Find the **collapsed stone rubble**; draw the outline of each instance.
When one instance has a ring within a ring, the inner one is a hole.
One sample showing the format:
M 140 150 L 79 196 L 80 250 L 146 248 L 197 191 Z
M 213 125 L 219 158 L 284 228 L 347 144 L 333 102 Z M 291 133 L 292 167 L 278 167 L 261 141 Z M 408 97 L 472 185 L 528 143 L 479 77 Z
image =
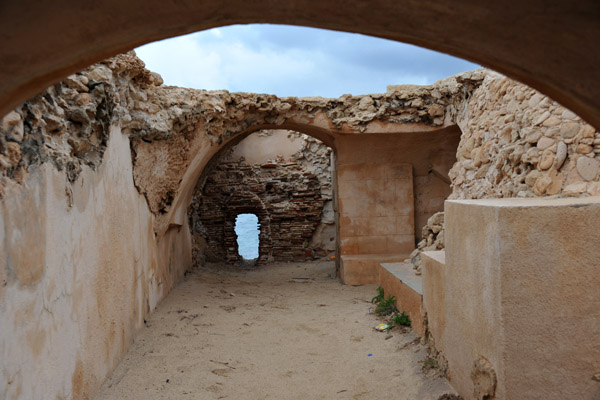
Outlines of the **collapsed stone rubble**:
M 421 276 L 421 253 L 425 251 L 435 251 L 444 249 L 445 246 L 444 241 L 444 212 L 438 212 L 431 216 L 428 220 L 426 225 L 422 229 L 422 239 L 418 242 L 417 247 L 410 255 L 406 262 L 412 263 L 416 274 Z

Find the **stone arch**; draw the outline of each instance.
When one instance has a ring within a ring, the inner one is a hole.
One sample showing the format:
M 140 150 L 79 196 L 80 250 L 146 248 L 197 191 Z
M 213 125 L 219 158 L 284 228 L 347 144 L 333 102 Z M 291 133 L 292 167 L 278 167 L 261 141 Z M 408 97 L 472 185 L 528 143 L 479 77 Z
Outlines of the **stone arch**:
M 600 38 L 600 8 L 595 0 L 577 1 L 559 0 L 542 9 L 538 2 L 527 1 L 507 7 L 501 2 L 482 4 L 475 0 L 464 1 L 459 3 L 442 0 L 398 3 L 390 0 L 381 0 L 375 4 L 353 0 L 342 8 L 334 1 L 312 2 L 308 0 L 275 3 L 265 0 L 250 3 L 237 0 L 225 3 L 213 0 L 174 2 L 132 0 L 125 5 L 115 0 L 103 0 L 94 7 L 85 7 L 73 0 L 39 3 L 33 8 L 18 2 L 4 7 L 0 20 L 5 35 L 0 36 L 0 56 L 4 60 L 0 75 L 0 113 L 4 114 L 14 107 L 58 80 L 92 63 L 148 42 L 220 26 L 253 23 L 274 23 L 310 26 L 365 34 L 413 44 L 459 56 L 479 63 L 515 78 L 543 92 L 576 112 L 598 128 L 600 124 L 600 70 L 596 67 L 600 62 L 599 52 L 590 51 Z M 155 23 L 160 15 L 160 24 Z
M 277 206 L 269 203 L 268 196 L 274 194 L 268 187 L 273 183 L 268 183 L 260 189 L 238 190 L 242 182 L 232 182 L 231 177 L 218 184 L 213 181 L 215 177 L 211 175 L 223 157 L 235 146 L 252 134 L 261 131 L 273 129 L 273 127 L 262 125 L 248 130 L 226 143 L 222 143 L 219 149 L 203 167 L 198 166 L 200 175 L 194 188 L 195 192 L 204 191 L 207 185 L 211 187 L 208 196 L 198 196 L 199 202 L 192 204 L 192 192 L 189 202 L 181 205 L 187 211 L 190 206 L 196 208 L 194 215 L 190 215 L 188 219 L 192 232 L 206 232 L 205 240 L 214 254 L 227 261 L 237 264 L 241 262 L 234 233 L 235 219 L 238 214 L 247 213 L 257 214 L 260 226 L 258 265 L 271 261 L 288 261 L 313 258 L 313 251 L 309 249 L 299 249 L 300 244 L 294 242 L 301 236 L 306 242 L 309 231 L 312 235 L 319 224 L 325 202 L 320 193 L 305 198 L 306 194 L 292 194 L 283 189 L 289 198 L 290 204 L 294 205 L 289 212 L 298 213 L 301 208 L 311 215 L 287 220 L 288 216 L 277 214 Z M 297 124 L 285 124 L 275 128 L 279 130 L 286 130 L 301 133 L 316 139 L 321 138 L 326 140 L 325 144 L 335 154 L 334 142 L 328 133 L 314 127 Z M 292 230 L 297 233 L 287 251 L 282 251 L 282 243 L 287 243 L 288 238 L 284 233 L 283 225 L 292 226 Z M 307 186 L 313 189 L 319 185 L 317 176 L 303 177 L 309 182 Z M 231 188 L 232 192 L 229 196 L 216 192 L 215 188 Z M 267 169 L 280 168 L 270 163 Z M 261 177 L 252 173 L 250 180 Z M 206 219 L 199 215 L 206 213 Z M 280 251 L 274 251 L 275 245 Z M 311 204 L 307 209 L 306 202 Z M 336 218 L 335 223 L 337 229 L 338 223 Z M 318 214 L 312 215 L 318 209 Z M 305 256 L 299 257 L 300 252 Z M 202 223 L 196 225 L 198 220 Z
M 164 107 L 160 114 L 137 113 L 121 127 L 133 140 L 136 185 L 146 197 L 153 212 L 158 215 L 154 229 L 161 238 L 173 226 L 183 226 L 194 188 L 203 170 L 213 156 L 227 146 L 233 145 L 255 131 L 262 129 L 286 129 L 301 132 L 317 138 L 337 152 L 338 145 L 349 137 L 393 134 L 422 135 L 454 125 L 456 117 L 461 114 L 469 94 L 482 83 L 487 72 L 475 71 L 441 81 L 433 85 L 435 96 L 424 96 L 421 87 L 413 87 L 378 95 L 348 96 L 339 99 L 279 97 L 273 95 L 179 90 L 174 96 L 170 87 L 159 87 L 154 93 L 151 101 Z M 149 172 L 158 167 L 159 161 L 163 180 L 157 185 L 155 176 Z M 131 54 L 115 57 L 117 63 L 127 64 Z M 161 208 L 156 205 L 166 198 L 169 204 Z M 155 154 L 161 154 L 160 160 Z
M 230 93 L 226 92 L 178 91 L 176 97 L 171 97 L 169 88 L 157 88 L 152 101 L 166 106 L 159 122 L 155 116 L 142 113 L 137 114 L 122 129 L 133 138 L 135 186 L 146 196 L 152 211 L 156 214 L 155 231 L 160 239 L 173 227 L 181 227 L 186 223 L 187 213 L 196 184 L 212 158 L 259 129 L 286 129 L 301 132 L 320 140 L 331 148 L 337 160 L 338 147 L 355 139 L 379 136 L 394 136 L 408 141 L 414 134 L 427 141 L 425 137 L 455 125 L 457 116 L 461 114 L 469 94 L 482 83 L 486 73 L 477 71 L 442 81 L 433 86 L 436 96 L 424 96 L 420 87 L 370 96 L 346 96 L 342 99 L 302 98 L 281 98 L 271 95 Z M 162 173 L 161 182 L 156 183 L 156 176 L 151 173 L 159 162 Z M 158 208 L 165 198 L 169 200 L 166 207 Z M 118 59 L 132 57 L 126 54 Z M 407 154 L 412 159 L 416 155 Z
M 326 129 L 320 126 L 319 123 L 300 123 L 292 121 L 287 121 L 279 125 L 271 124 L 256 124 L 238 134 L 234 134 L 232 138 L 217 145 L 209 148 L 201 148 L 194 156 L 182 177 L 171 210 L 165 217 L 165 222 L 158 225 L 159 235 L 164 233 L 171 225 L 181 226 L 186 216 L 187 209 L 191 201 L 194 189 L 198 181 L 206 178 L 204 172 L 208 170 L 219 158 L 224 153 L 253 133 L 265 129 L 284 129 L 291 130 L 306 134 L 320 140 L 332 149 L 335 155 L 336 147 L 334 135 Z M 266 118 L 268 115 L 263 115 L 258 118 Z

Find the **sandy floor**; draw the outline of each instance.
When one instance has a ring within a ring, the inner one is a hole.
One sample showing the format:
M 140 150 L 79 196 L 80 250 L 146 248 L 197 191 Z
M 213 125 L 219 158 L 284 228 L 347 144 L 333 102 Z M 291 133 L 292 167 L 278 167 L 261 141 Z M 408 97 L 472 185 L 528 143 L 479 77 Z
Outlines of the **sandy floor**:
M 438 399 L 443 393 L 454 393 L 444 379 L 426 377 L 422 371 L 425 352 L 411 331 L 404 333 L 397 328 L 387 333 L 376 332 L 373 328 L 380 320 L 369 312 L 370 300 L 376 294 L 375 285 L 356 287 L 344 286 L 331 277 L 335 267 L 332 262 L 271 264 L 255 270 L 241 270 L 215 265 L 188 274 L 185 279 L 157 308 L 122 363 L 102 388 L 99 399 L 404 399 Z

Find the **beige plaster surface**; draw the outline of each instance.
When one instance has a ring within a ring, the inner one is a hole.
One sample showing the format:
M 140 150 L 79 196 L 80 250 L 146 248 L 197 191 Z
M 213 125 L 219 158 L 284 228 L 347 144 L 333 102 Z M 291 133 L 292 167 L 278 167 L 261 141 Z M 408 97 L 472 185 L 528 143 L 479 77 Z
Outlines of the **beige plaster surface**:
M 379 283 L 379 264 L 386 262 L 399 262 L 406 258 L 406 254 L 367 254 L 363 255 L 340 255 L 340 278 L 344 284 L 351 285 L 357 285 L 374 284 Z
M 338 165 L 338 181 L 341 245 L 340 250 L 342 255 L 363 254 L 389 254 L 410 252 L 414 246 L 413 229 L 414 209 L 412 173 L 412 166 L 407 164 L 362 163 L 364 164 L 344 164 Z
M 456 154 L 461 132 L 457 125 L 422 135 L 417 133 L 385 135 L 355 135 L 336 138 L 339 195 L 343 197 L 347 195 L 344 191 L 342 180 L 343 168 L 361 169 L 363 164 L 412 164 L 412 187 L 413 240 L 409 249 L 396 250 L 397 254 L 406 251 L 411 252 L 414 248 L 414 240 L 421 237 L 421 230 L 430 216 L 436 212 L 443 211 L 443 202 L 451 192 L 449 182 L 444 181 L 450 169 L 456 160 Z M 400 210 L 401 205 L 409 206 L 408 187 L 404 187 L 405 192 L 401 191 L 395 194 L 394 206 L 398 215 L 408 215 L 407 210 Z M 363 182 L 351 190 L 371 193 L 373 196 L 385 198 L 393 194 L 385 192 L 384 186 L 365 188 Z M 406 234 L 411 233 L 405 226 L 398 225 L 396 229 Z M 398 221 L 404 225 L 410 222 Z M 368 174 L 366 169 L 363 173 Z
M 195 184 L 212 157 L 257 129 L 279 127 L 302 131 L 323 139 L 335 149 L 338 162 L 339 203 L 342 237 L 341 271 L 344 282 L 354 284 L 378 282 L 378 263 L 406 258 L 410 237 L 419 232 L 418 219 L 438 207 L 446 192 L 444 171 L 454 157 L 460 131 L 453 123 L 464 123 L 477 100 L 464 101 L 484 75 L 463 74 L 444 84 L 388 95 L 357 96 L 338 99 L 279 99 L 274 96 L 196 91 L 162 86 L 131 54 L 118 57 L 67 80 L 61 87 L 77 103 L 89 93 L 88 77 L 114 73 L 103 81 L 115 102 L 114 115 L 101 123 L 120 121 L 133 143 L 114 133 L 102 163 L 93 163 L 96 173 L 86 167 L 72 185 L 55 167 L 70 161 L 92 162 L 78 155 L 78 133 L 49 128 L 67 122 L 57 102 L 56 87 L 18 110 L 30 119 L 12 116 L 15 125 L 4 131 L 14 158 L 21 140 L 24 153 L 40 131 L 46 142 L 35 150 L 57 164 L 25 164 L 29 173 L 16 160 L 1 176 L 6 190 L 2 206 L 0 298 L 2 375 L 0 395 L 36 398 L 43 395 L 88 396 L 122 356 L 141 318 L 165 295 L 190 263 L 190 236 L 185 213 Z M 589 287 L 598 288 L 597 274 L 590 272 L 597 263 L 598 211 L 593 200 L 516 200 L 504 202 L 456 203 L 445 274 L 444 333 L 451 357 L 451 379 L 468 393 L 474 357 L 484 356 L 497 370 L 499 396 L 534 394 L 530 387 L 553 388 L 547 377 L 564 383 L 556 392 L 585 398 L 594 390 L 592 377 L 580 384 L 579 377 L 597 368 L 597 344 L 585 339 L 597 336 L 597 299 Z M 484 125 L 472 120 L 468 129 L 482 142 L 488 139 Z M 528 354 L 539 375 L 518 374 L 530 366 L 520 353 Z M 413 100 L 398 110 L 390 104 L 408 95 Z M 411 170 L 412 194 L 408 196 L 409 179 L 393 175 Z M 576 331 L 573 344 L 562 340 L 573 326 Z M 595 140 L 586 126 L 580 135 L 593 145 Z M 538 321 L 525 312 L 531 308 L 548 320 Z M 20 128 L 30 127 L 25 140 L 15 138 Z M 481 170 L 468 170 L 466 188 Z M 445 108 L 444 117 L 428 118 L 439 107 Z M 504 88 L 515 84 L 505 81 L 496 93 L 505 97 Z M 473 161 L 491 163 L 481 151 Z M 68 113 L 87 112 L 85 108 L 74 107 Z M 562 123 L 557 119 L 546 118 L 543 124 Z M 237 107 L 224 107 L 233 99 L 240 102 Z M 65 350 L 55 360 L 53 349 Z M 374 102 L 363 110 L 363 100 Z M 558 353 L 556 368 L 552 354 Z M 540 326 L 550 333 L 536 331 Z
M 446 309 L 446 281 L 445 283 L 446 272 L 445 251 L 428 251 L 421 253 L 422 265 L 421 263 L 423 290 L 423 310 L 427 315 L 427 328 L 430 334 L 429 340 L 434 348 L 439 350 L 447 347 L 451 345 L 444 341 L 447 337 L 445 334 L 445 327 L 447 314 Z
M 600 197 L 575 199 L 502 199 L 446 201 L 446 256 L 444 302 L 434 300 L 435 307 L 426 310 L 432 319 L 440 321 L 435 342 L 449 362 L 449 377 L 454 387 L 466 398 L 473 398 L 473 385 L 470 375 L 475 360 L 481 356 L 491 362 L 498 381 L 496 398 L 543 399 L 597 399 L 600 395 L 600 383 L 593 378 L 600 370 L 600 328 L 598 311 L 600 307 L 600 276 L 598 269 L 600 234 L 597 228 L 600 224 Z M 429 307 L 428 293 L 436 289 L 428 286 L 443 279 L 428 280 L 429 265 L 425 273 L 425 306 Z M 437 319 L 435 312 L 445 314 Z
M 104 380 L 122 358 L 147 315 L 166 294 L 182 272 L 176 265 L 185 265 L 186 249 L 180 246 L 186 242 L 179 239 L 169 242 L 169 234 L 157 247 L 153 230 L 153 218 L 143 196 L 138 193 L 133 184 L 129 139 L 113 127 L 102 166 L 95 172 L 86 167 L 74 184 L 69 184 L 64 175 L 49 164 L 32 169 L 21 186 L 14 185 L 0 204 L 0 237 L 4 245 L 0 248 L 0 388 L 0 399 L 91 398 Z
M 266 135 L 257 133 L 251 135 L 236 145 L 229 159 L 237 160 L 243 157 L 248 164 L 254 164 L 263 163 L 269 160 L 274 160 L 280 155 L 286 160 L 299 151 L 302 145 L 302 138 L 295 136 L 290 136 L 290 131 L 284 130 L 270 130 Z
M 436 176 L 433 171 L 448 171 L 455 160 L 455 151 L 461 131 L 455 126 L 422 135 L 416 133 L 387 135 L 355 135 L 336 138 L 337 160 L 337 179 L 339 214 L 339 229 L 341 261 L 341 274 L 343 281 L 350 284 L 373 283 L 379 280 L 379 255 L 393 255 L 388 261 L 403 261 L 415 249 L 415 238 L 420 237 L 421 226 L 414 226 L 417 215 L 420 223 L 433 213 L 442 210 L 442 201 L 450 192 L 449 185 Z M 416 199 L 414 195 L 415 189 L 420 196 Z

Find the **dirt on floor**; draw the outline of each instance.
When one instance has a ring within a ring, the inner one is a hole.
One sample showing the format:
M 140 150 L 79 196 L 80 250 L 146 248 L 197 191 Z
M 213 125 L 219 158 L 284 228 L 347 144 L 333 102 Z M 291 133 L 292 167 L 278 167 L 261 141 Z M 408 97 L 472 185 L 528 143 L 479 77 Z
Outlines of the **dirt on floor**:
M 304 263 L 278 263 L 257 267 L 250 270 L 215 264 L 191 271 L 153 313 L 125 358 L 104 385 L 97 399 L 382 399 L 439 399 L 442 395 L 454 393 L 446 380 L 423 370 L 426 351 L 412 331 L 396 328 L 386 333 L 373 330 L 381 319 L 375 316 L 370 301 L 376 294 L 376 284 L 356 287 L 342 285 L 334 276 L 335 267 L 333 261 Z

